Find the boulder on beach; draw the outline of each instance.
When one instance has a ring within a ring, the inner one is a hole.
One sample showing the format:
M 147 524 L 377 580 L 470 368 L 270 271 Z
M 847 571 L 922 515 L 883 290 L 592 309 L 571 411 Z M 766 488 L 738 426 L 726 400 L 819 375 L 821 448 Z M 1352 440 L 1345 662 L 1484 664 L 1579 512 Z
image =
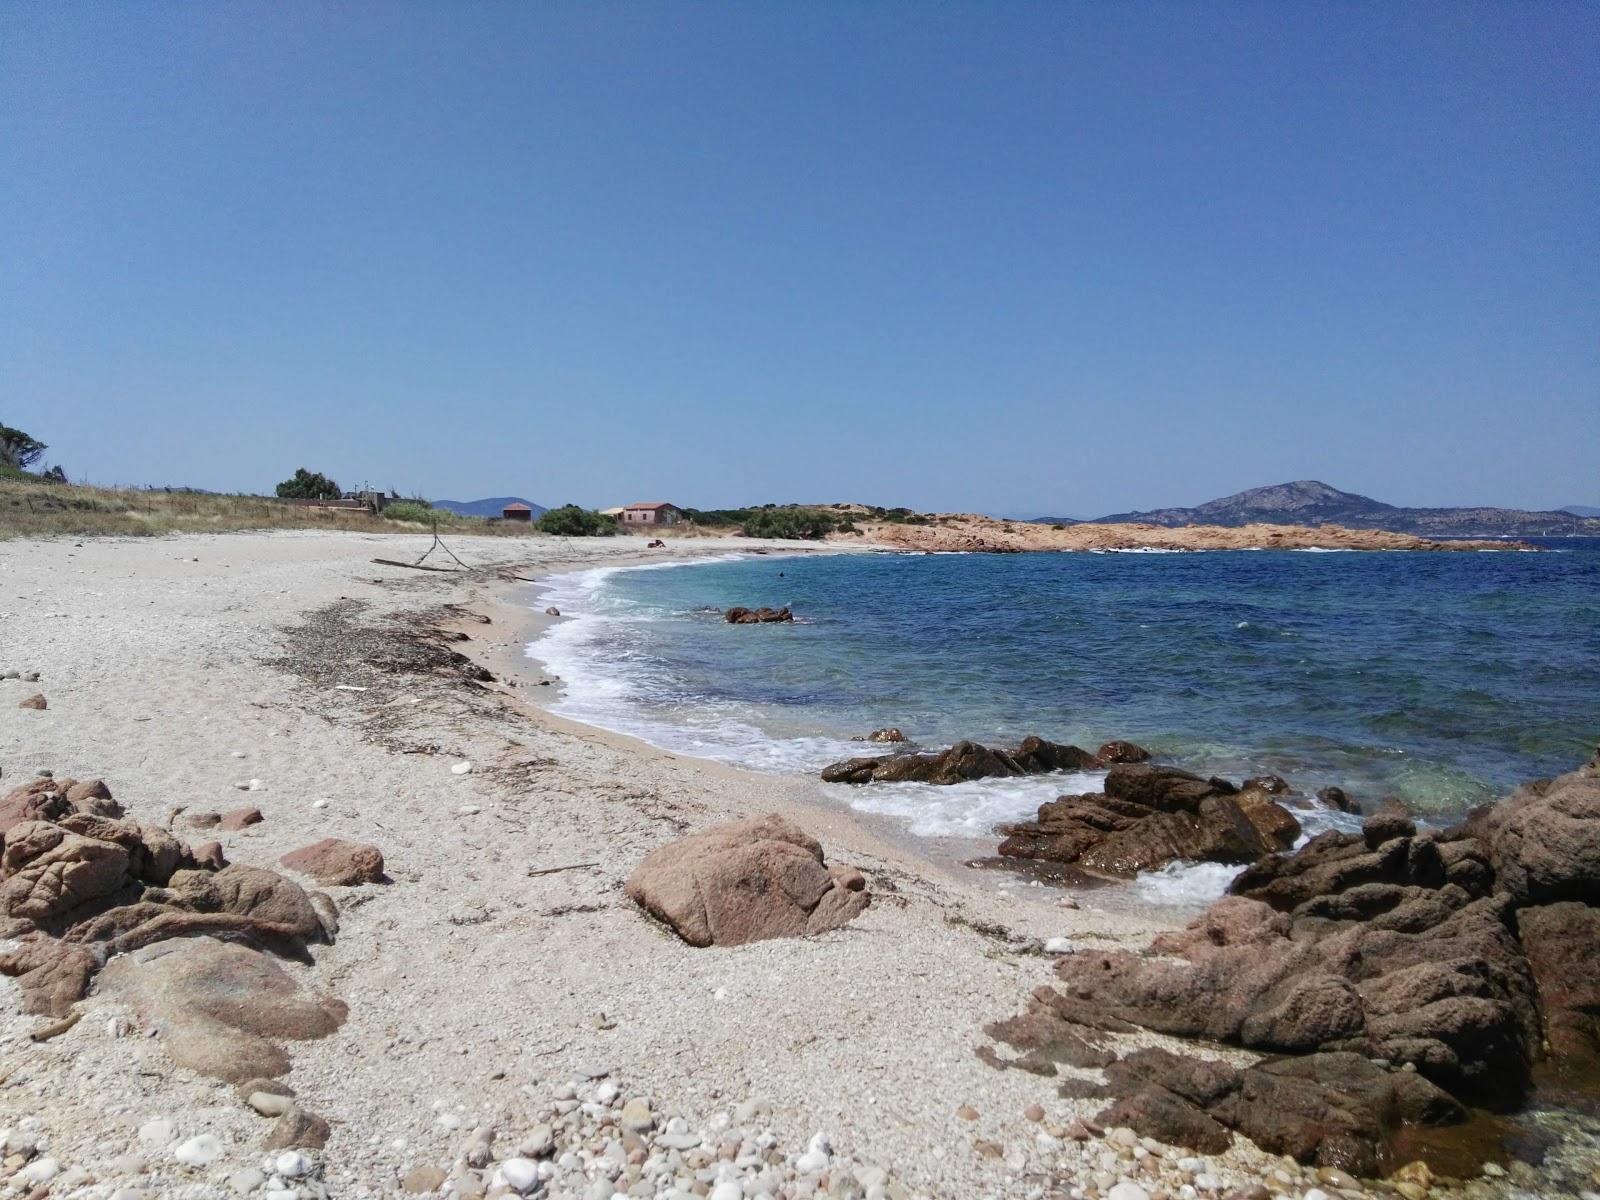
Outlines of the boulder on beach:
M 41 693 L 36 693 L 24 699 L 17 706 L 22 709 L 41 711 L 48 709 L 47 698 Z
M 625 885 L 628 896 L 693 946 L 736 945 L 759 940 L 815 934 L 844 925 L 865 910 L 870 901 L 863 875 L 852 867 L 826 863 L 821 845 L 783 817 L 773 814 L 711 828 L 673 841 L 646 856 Z
M 790 609 L 786 607 L 776 610 L 766 607 L 753 610 L 741 607 L 732 607 L 724 613 L 724 622 L 737 624 L 771 623 L 792 622 L 794 618 Z
M 1118 1102 L 1096 1119 L 1201 1149 L 1220 1144 L 1216 1127 L 1241 1132 L 1269 1151 L 1359 1174 L 1373 1173 L 1398 1136 L 1395 1125 L 1440 1125 L 1466 1120 L 1466 1105 L 1511 1112 L 1536 1085 L 1535 1064 L 1550 1058 L 1559 1084 L 1591 1104 L 1600 1069 L 1600 990 L 1591 961 L 1600 939 L 1600 905 L 1593 889 L 1600 872 L 1600 774 L 1599 759 L 1581 771 L 1525 787 L 1450 830 L 1423 829 L 1391 805 L 1366 818 L 1361 833 L 1325 832 L 1292 854 L 1263 856 L 1234 879 L 1230 892 L 1182 931 L 1160 935 L 1147 951 L 1079 952 L 1057 963 L 1058 987 L 1035 992 L 1026 1039 L 1012 1038 L 1013 1022 L 989 1026 L 990 1034 L 1028 1052 L 1042 1037 L 1060 1039 L 1134 1027 L 1254 1050 L 1274 1057 L 1242 1070 L 1181 1055 L 1142 1051 L 1105 1070 L 1106 1085 L 1075 1085 L 1074 1094 L 1102 1094 Z M 1167 804 L 1194 802 L 1193 781 L 1145 778 L 1135 788 L 1107 786 L 1106 803 L 1131 793 Z
M 376 883 L 385 881 L 383 854 L 376 846 L 345 841 L 337 838 L 328 838 L 284 855 L 280 860 L 281 866 L 309 875 L 325 886 L 354 886 L 366 883 Z
M 941 752 L 929 754 L 895 754 L 859 757 L 831 764 L 820 773 L 823 781 L 861 784 L 876 782 L 914 782 L 947 785 L 966 780 L 993 777 L 1016 777 L 1060 771 L 1099 770 L 1105 765 L 1094 755 L 1075 746 L 1054 743 L 1032 735 L 1012 749 L 994 749 L 966 739 Z
M 1148 751 L 1134 743 L 1121 740 L 1104 743 L 1098 750 L 1096 756 L 1105 764 L 1146 762 L 1151 756 Z
M 344 1002 L 305 990 L 269 956 L 251 948 L 201 937 L 168 940 L 112 961 L 100 975 L 100 992 L 129 1004 L 164 1031 L 162 1045 L 178 1065 L 229 1083 L 286 1074 L 291 1062 L 282 1041 L 322 1038 L 338 1030 L 348 1013 Z

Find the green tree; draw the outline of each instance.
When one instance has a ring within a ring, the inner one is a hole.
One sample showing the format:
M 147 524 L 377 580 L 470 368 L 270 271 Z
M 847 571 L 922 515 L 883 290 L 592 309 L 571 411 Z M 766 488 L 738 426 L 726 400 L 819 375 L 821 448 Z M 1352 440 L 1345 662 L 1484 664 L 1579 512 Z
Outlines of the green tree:
M 276 493 L 279 498 L 292 499 L 318 499 L 322 500 L 339 499 L 342 493 L 337 483 L 319 473 L 308 472 L 305 468 L 298 468 L 292 478 L 277 485 Z
M 0 423 L 0 464 L 19 469 L 25 469 L 37 461 L 48 447 L 43 443 L 20 430 Z
M 609 536 L 617 534 L 617 527 L 613 518 L 569 503 L 559 508 L 549 509 L 539 517 L 536 526 L 542 532 L 563 536 Z

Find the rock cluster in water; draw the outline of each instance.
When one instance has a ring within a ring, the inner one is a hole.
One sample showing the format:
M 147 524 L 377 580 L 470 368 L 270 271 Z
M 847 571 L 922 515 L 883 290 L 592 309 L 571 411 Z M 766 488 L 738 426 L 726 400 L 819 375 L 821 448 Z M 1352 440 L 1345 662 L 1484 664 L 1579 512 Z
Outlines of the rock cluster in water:
M 941 752 L 928 754 L 908 753 L 858 757 L 831 764 L 820 773 L 823 781 L 854 784 L 881 782 L 913 782 L 945 785 L 981 778 L 1040 775 L 1058 771 L 1102 770 L 1109 764 L 1108 760 L 1075 746 L 1056 743 L 1031 735 L 1013 749 L 994 749 L 966 739 Z M 1145 753 L 1129 743 L 1108 743 L 1102 750 Z
M 1583 1091 L 1600 1079 L 1600 977 L 1592 967 L 1600 942 L 1600 760 L 1600 755 L 1576 773 L 1527 785 L 1451 830 L 1419 830 L 1404 814 L 1390 809 L 1368 818 L 1360 834 L 1324 832 L 1293 855 L 1264 857 L 1239 875 L 1226 896 L 1182 932 L 1158 937 L 1147 954 L 1123 951 L 1076 953 L 1057 964 L 1058 987 L 1039 989 L 1026 1015 L 989 1027 L 991 1035 L 1024 1052 L 1010 1062 L 987 1050 L 990 1062 L 1050 1073 L 1060 1065 L 1105 1067 L 1104 1085 L 1069 1079 L 1067 1092 L 1116 1100 L 1100 1118 L 1164 1140 L 1206 1149 L 1237 1129 L 1267 1149 L 1356 1174 L 1373 1175 L 1401 1125 L 1436 1126 L 1464 1121 L 1468 1104 L 1505 1112 L 1522 1104 L 1533 1084 L 1535 1065 L 1548 1061 L 1558 1084 Z M 1248 1069 L 1150 1049 L 1119 1059 L 1102 1034 L 1139 1029 L 1239 1046 L 1274 1056 Z
M 1137 762 L 1112 765 L 1100 794 L 1066 795 L 1040 806 L 1036 820 L 1000 827 L 1005 839 L 998 848 L 1001 856 L 1075 865 L 1104 874 L 1125 878 L 1180 860 L 1244 864 L 1293 846 L 1302 831 L 1296 818 L 1273 798 L 1287 787 L 1273 776 L 1250 780 L 1241 788 L 1221 778 L 1206 779 L 1172 767 Z
M 786 607 L 776 610 L 766 607 L 753 610 L 741 607 L 733 607 L 724 612 L 724 619 L 727 623 L 740 624 L 792 622 L 794 618 L 792 612 Z

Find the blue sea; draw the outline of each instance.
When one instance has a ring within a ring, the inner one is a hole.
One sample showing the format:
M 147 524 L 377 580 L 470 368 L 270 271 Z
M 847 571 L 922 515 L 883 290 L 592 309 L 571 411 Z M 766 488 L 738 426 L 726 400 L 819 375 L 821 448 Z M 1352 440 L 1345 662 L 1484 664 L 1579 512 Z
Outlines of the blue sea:
M 883 726 L 897 726 L 924 749 L 966 738 L 1006 746 L 1031 733 L 1093 749 L 1109 739 L 1132 739 L 1166 761 L 1206 775 L 1280 774 L 1303 794 L 1336 784 L 1369 803 L 1393 795 L 1426 820 L 1445 821 L 1526 781 L 1576 768 L 1600 741 L 1600 539 L 1550 539 L 1545 552 L 1294 552 L 756 555 L 641 568 L 598 568 L 555 578 L 539 599 L 567 615 L 530 648 L 565 684 L 555 711 L 677 751 L 767 771 L 811 776 L 832 760 L 881 750 L 849 740 Z M 1030 818 L 1038 804 L 1063 792 L 1096 789 L 1098 776 L 977 781 L 952 787 L 815 785 L 841 803 L 898 818 L 913 835 L 988 838 L 996 822 Z M 729 626 L 717 609 L 788 605 L 800 620 L 791 625 Z

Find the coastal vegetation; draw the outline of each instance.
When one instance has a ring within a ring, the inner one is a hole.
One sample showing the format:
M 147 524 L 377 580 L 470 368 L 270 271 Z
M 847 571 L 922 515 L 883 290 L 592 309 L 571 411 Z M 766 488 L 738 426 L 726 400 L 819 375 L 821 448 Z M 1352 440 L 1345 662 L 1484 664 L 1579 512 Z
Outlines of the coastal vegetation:
M 544 533 L 561 536 L 611 536 L 617 533 L 617 522 L 610 516 L 570 504 L 547 510 L 533 523 L 535 528 Z
M 40 458 L 48 447 L 37 439 L 22 431 L 0 423 L 0 467 L 8 468 L 13 472 L 24 472 Z
M 280 499 L 336 500 L 343 495 L 337 483 L 318 472 L 309 472 L 303 467 L 297 469 L 291 478 L 277 485 L 276 494 Z
M 695 525 L 710 528 L 736 528 L 747 537 L 801 540 L 819 540 L 834 532 L 855 532 L 855 526 L 848 517 L 840 518 L 824 510 L 804 506 L 767 504 L 757 507 L 736 509 L 708 510 L 684 509 L 684 513 Z
M 188 489 L 104 488 L 53 482 L 15 468 L 0 469 L 0 539 L 51 536 L 136 536 L 183 532 L 217 532 L 273 528 L 350 530 L 368 532 L 415 532 L 415 522 L 448 521 L 454 533 L 502 536 L 527 536 L 529 524 L 459 516 L 404 500 L 378 516 L 364 510 L 336 510 L 295 505 L 274 497 L 251 495 L 221 495 Z

